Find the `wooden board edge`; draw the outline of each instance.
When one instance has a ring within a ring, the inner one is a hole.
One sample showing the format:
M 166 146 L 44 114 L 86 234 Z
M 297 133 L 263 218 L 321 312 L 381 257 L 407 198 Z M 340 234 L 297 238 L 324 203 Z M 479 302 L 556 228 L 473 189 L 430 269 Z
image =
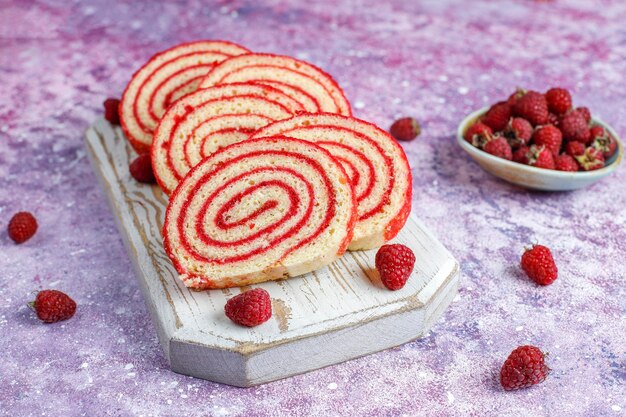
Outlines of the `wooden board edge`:
M 84 140 L 88 158 L 95 172 L 94 173 L 101 188 L 105 195 L 105 199 L 112 213 L 116 227 L 119 233 L 127 253 L 139 253 L 138 244 L 128 232 L 129 228 L 124 225 L 124 219 L 126 218 L 122 213 L 126 211 L 118 201 L 113 194 L 114 192 L 107 180 L 105 174 L 100 168 L 101 164 L 98 163 L 99 158 L 94 146 L 98 146 L 99 138 L 97 137 L 99 134 L 92 124 L 84 133 Z M 170 354 L 170 342 L 177 328 L 176 324 L 177 318 L 174 312 L 169 309 L 160 309 L 156 306 L 155 301 L 147 282 L 144 278 L 145 274 L 138 260 L 138 256 L 129 256 L 136 277 L 139 283 L 144 301 L 149 311 L 154 325 L 157 331 L 157 335 L 165 356 L 169 363 L 171 359 Z

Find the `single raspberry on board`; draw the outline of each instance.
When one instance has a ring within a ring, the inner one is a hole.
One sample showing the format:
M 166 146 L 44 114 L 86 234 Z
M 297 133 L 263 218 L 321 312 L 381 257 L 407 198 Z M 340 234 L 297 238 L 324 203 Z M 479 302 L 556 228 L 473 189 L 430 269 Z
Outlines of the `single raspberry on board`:
M 389 244 L 381 246 L 376 255 L 375 260 L 376 268 L 379 272 L 382 283 L 390 290 L 396 290 L 401 289 L 405 285 L 413 270 L 416 259 L 412 250 L 406 246 L 401 244 Z
M 395 121 L 390 128 L 390 134 L 398 140 L 403 141 L 410 141 L 414 139 L 419 135 L 421 131 L 420 126 L 416 119 L 409 117 L 405 117 Z
M 151 158 L 150 154 L 146 153 L 138 156 L 129 166 L 129 170 L 132 176 L 138 181 L 142 183 L 153 183 L 156 181 L 152 167 Z
M 532 280 L 541 285 L 549 285 L 557 279 L 558 271 L 556 264 L 552 256 L 550 249 L 542 245 L 533 245 L 533 247 L 526 250 L 522 256 L 521 261 L 521 267 Z
M 34 302 L 28 304 L 35 310 L 35 311 L 39 319 L 46 323 L 52 323 L 68 319 L 74 316 L 77 307 L 76 302 L 66 294 L 57 290 L 41 290 L 37 295 Z
M 228 300 L 225 306 L 225 315 L 235 323 L 248 327 L 253 327 L 261 324 L 269 320 L 272 315 L 272 309 L 271 300 L 268 292 L 261 288 L 257 288 L 242 293 Z
M 118 108 L 119 109 L 120 100 L 112 98 L 108 98 L 103 103 L 105 111 L 104 115 L 106 120 L 115 125 L 119 125 L 120 123 Z
M 38 226 L 36 219 L 30 212 L 17 212 L 11 219 L 8 225 L 8 234 L 10 238 L 18 244 L 20 244 L 28 240 L 36 233 Z
M 503 388 L 508 391 L 524 388 L 543 382 L 549 374 L 550 369 L 545 363 L 545 356 L 539 348 L 529 345 L 517 347 L 509 356 L 504 363 L 500 372 L 500 381 Z

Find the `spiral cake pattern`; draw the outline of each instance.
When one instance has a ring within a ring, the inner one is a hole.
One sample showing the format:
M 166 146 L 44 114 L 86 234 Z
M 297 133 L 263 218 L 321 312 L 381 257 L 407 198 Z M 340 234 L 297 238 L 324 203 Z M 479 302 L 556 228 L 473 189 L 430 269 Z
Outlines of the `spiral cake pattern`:
M 215 66 L 202 80 L 199 88 L 205 88 L 225 83 L 242 82 L 254 82 L 268 84 L 282 91 L 300 102 L 308 113 L 327 112 L 347 115 L 351 115 L 350 105 L 344 93 L 332 77 L 320 69 L 308 63 L 291 57 L 268 54 L 251 53 L 230 58 Z
M 156 54 L 134 74 L 123 95 L 119 108 L 120 120 L 124 133 L 136 150 L 141 153 L 149 150 L 151 144 L 153 132 L 159 120 L 171 103 L 186 94 L 196 90 L 201 80 L 215 64 L 230 57 L 250 52 L 247 49 L 233 43 L 221 41 L 199 41 L 182 44 Z
M 297 101 L 274 88 L 266 85 L 246 83 L 235 83 L 222 85 L 196 91 L 182 98 L 172 105 L 161 119 L 155 132 L 151 154 L 153 167 L 158 183 L 167 194 L 171 193 L 182 178 L 198 163 L 205 157 L 225 146 L 245 139 L 257 129 L 275 121 L 291 117 L 297 112 L 302 111 L 302 106 Z
M 358 204 L 358 218 L 353 239 L 349 246 L 350 250 L 368 249 L 380 246 L 395 236 L 405 223 L 411 210 L 412 178 L 408 162 L 403 150 L 389 134 L 372 124 L 355 118 L 331 114 L 301 114 L 289 119 L 275 122 L 257 131 L 251 138 L 278 135 L 314 142 L 324 148 L 342 164 L 352 183 Z
M 342 255 L 351 239 L 356 217 L 356 200 L 344 169 L 326 150 L 310 142 L 279 136 L 248 140 L 230 145 L 202 160 L 180 183 L 171 197 L 167 209 L 164 230 L 164 246 L 186 286 L 198 289 L 224 288 L 295 276 L 320 268 Z

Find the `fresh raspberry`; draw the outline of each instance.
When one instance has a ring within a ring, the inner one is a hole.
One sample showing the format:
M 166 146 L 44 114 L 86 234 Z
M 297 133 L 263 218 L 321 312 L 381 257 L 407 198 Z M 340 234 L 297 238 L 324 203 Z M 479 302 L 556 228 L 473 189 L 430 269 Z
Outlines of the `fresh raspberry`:
M 510 145 L 514 148 L 517 148 L 528 144 L 532 136 L 533 132 L 533 128 L 531 124 L 525 119 L 516 117 L 511 119 L 504 133 L 508 140 Z
M 555 157 L 555 164 L 556 170 L 562 171 L 575 172 L 579 170 L 579 166 L 575 159 L 571 156 L 567 154 L 562 154 Z
M 481 121 L 492 129 L 492 131 L 501 131 L 505 129 L 511 117 L 512 113 L 511 106 L 506 102 L 500 102 L 493 105 L 482 118 Z
M 586 171 L 590 171 L 599 169 L 603 168 L 605 164 L 605 160 L 602 151 L 591 146 L 586 148 L 583 154 L 575 157 L 579 164 L 582 170 Z
M 521 117 L 529 121 L 534 126 L 546 124 L 548 121 L 548 105 L 544 95 L 534 91 L 529 91 L 518 99 L 513 107 L 513 111 L 514 115 Z
M 582 114 L 584 118 L 588 125 L 591 121 L 591 114 L 590 110 L 586 107 L 579 107 L 575 110 Z
M 525 251 L 521 259 L 521 267 L 532 280 L 541 285 L 548 285 L 557 279 L 558 274 L 558 270 L 551 253 L 550 249 L 541 245 L 533 245 L 533 247 Z
M 494 139 L 486 143 L 484 147 L 484 151 L 497 157 L 502 158 L 508 160 L 512 160 L 512 151 L 511 147 L 507 141 L 504 137 L 494 137 Z
M 138 181 L 142 183 L 154 183 L 156 180 L 152 168 L 151 157 L 149 153 L 147 153 L 138 156 L 129 166 L 129 170 L 132 176 Z
M 587 144 L 590 140 L 590 133 L 588 123 L 582 113 L 576 110 L 574 110 L 565 114 L 562 119 L 559 127 L 565 139 L 581 142 Z
M 54 290 L 42 290 L 37 294 L 34 302 L 29 303 L 29 306 L 34 309 L 39 319 L 46 323 L 53 323 L 71 318 L 75 313 L 77 306 L 75 301 L 66 294 L 60 291 Z
M 616 152 L 617 148 L 617 143 L 613 136 L 604 128 L 600 126 L 596 125 L 590 129 L 590 134 L 593 147 L 601 151 L 605 160 L 611 157 Z
M 549 110 L 554 113 L 558 115 L 566 113 L 572 106 L 572 99 L 570 94 L 568 90 L 561 88 L 552 88 L 546 92 L 545 95 Z
M 565 148 L 565 153 L 573 157 L 575 157 L 581 155 L 585 152 L 585 146 L 583 143 L 575 141 L 570 141 L 566 143 Z
M 416 258 L 412 250 L 406 246 L 401 244 L 390 244 L 381 246 L 375 257 L 375 264 L 376 268 L 379 272 L 382 283 L 390 290 L 396 290 L 401 289 L 405 285 L 413 270 Z
M 524 388 L 543 382 L 549 374 L 550 369 L 545 363 L 545 356 L 541 350 L 536 347 L 529 345 L 517 347 L 509 356 L 504 363 L 500 372 L 500 381 L 503 388 L 508 391 Z
M 248 327 L 253 327 L 261 324 L 267 321 L 272 315 L 272 311 L 271 300 L 268 292 L 261 288 L 257 288 L 242 293 L 228 300 L 225 306 L 225 315 L 235 323 Z
M 30 212 L 17 212 L 11 219 L 8 225 L 8 234 L 10 238 L 18 244 L 20 244 L 28 240 L 36 233 L 38 226 L 36 219 Z
M 521 89 L 517 88 L 515 92 L 510 95 L 507 100 L 507 104 L 511 105 L 509 106 L 514 106 L 516 102 L 517 102 L 519 98 L 523 97 L 524 94 L 526 94 L 526 90 Z
M 529 154 L 530 153 L 528 165 L 534 166 L 538 168 L 551 169 L 555 169 L 554 158 L 552 152 L 543 146 L 531 145 Z
M 120 124 L 119 115 L 118 109 L 119 109 L 120 100 L 112 98 L 108 98 L 103 103 L 105 111 L 105 119 L 111 123 L 111 124 L 118 125 Z
M 390 128 L 390 132 L 392 136 L 398 140 L 403 141 L 410 141 L 414 139 L 419 135 L 421 131 L 420 126 L 416 119 L 409 117 L 405 117 L 395 121 Z
M 514 152 L 513 151 L 512 159 L 515 163 L 516 162 L 524 164 L 528 164 L 530 159 L 529 156 L 530 148 L 524 145 L 519 148 Z
M 465 133 L 464 137 L 466 141 L 472 144 L 473 146 L 481 148 L 489 141 L 492 139 L 492 135 L 493 133 L 490 127 L 480 122 L 477 122 L 470 127 Z
M 534 133 L 532 137 L 534 144 L 539 146 L 543 145 L 552 152 L 554 156 L 558 155 L 561 148 L 562 142 L 562 134 L 560 130 L 552 125 L 545 125 L 537 128 Z
M 548 124 L 550 124 L 557 127 L 560 125 L 560 117 L 553 113 L 549 113 L 548 118 Z

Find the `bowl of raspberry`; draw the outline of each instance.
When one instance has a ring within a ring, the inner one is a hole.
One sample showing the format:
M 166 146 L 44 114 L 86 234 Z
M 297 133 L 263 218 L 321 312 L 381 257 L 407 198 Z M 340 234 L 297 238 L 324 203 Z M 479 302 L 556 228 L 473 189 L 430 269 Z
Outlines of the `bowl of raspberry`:
M 544 93 L 519 89 L 506 100 L 476 111 L 466 117 L 459 125 L 457 139 L 460 146 L 486 171 L 506 181 L 526 188 L 550 191 L 563 191 L 579 189 L 591 184 L 614 172 L 622 162 L 624 154 L 624 146 L 617 134 L 610 126 L 593 116 L 587 107 L 574 107 L 570 93 L 566 89 L 555 87 Z

